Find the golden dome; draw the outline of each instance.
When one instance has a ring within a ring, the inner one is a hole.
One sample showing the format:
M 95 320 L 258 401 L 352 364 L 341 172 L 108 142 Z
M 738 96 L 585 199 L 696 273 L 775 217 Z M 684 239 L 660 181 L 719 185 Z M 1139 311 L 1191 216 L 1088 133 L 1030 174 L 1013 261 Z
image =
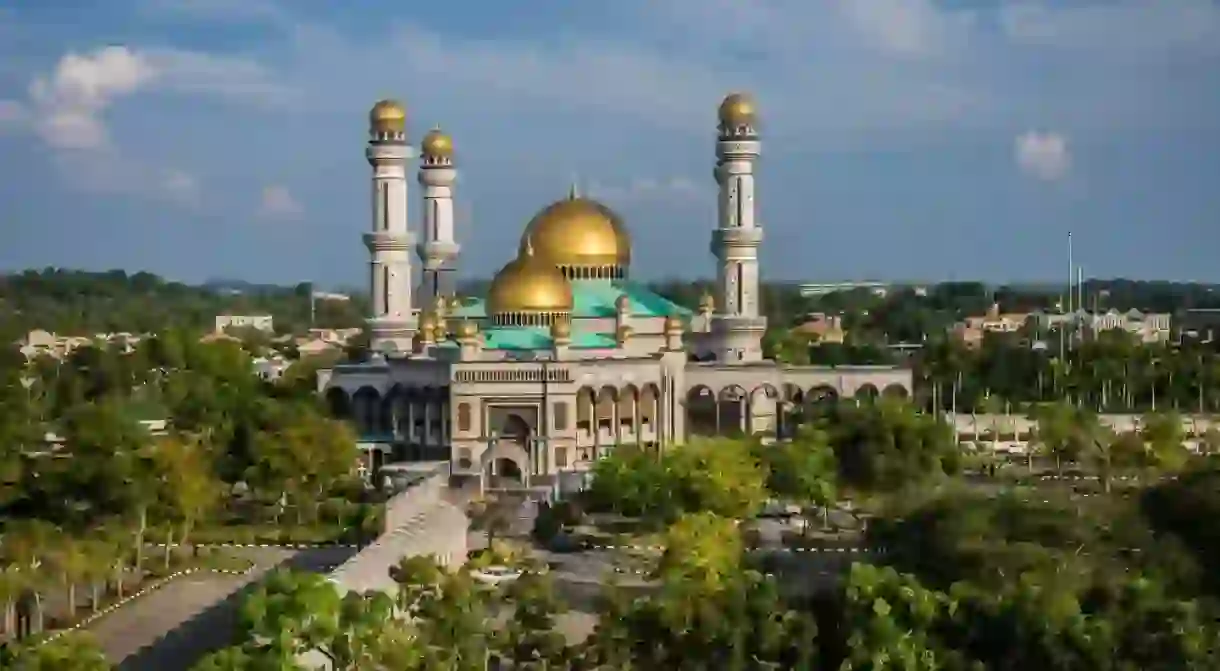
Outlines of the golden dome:
M 720 121 L 723 125 L 733 126 L 755 122 L 757 111 L 754 101 L 749 95 L 742 93 L 732 93 L 725 97 L 719 107 L 718 113 Z
M 665 318 L 663 330 L 668 333 L 675 332 L 679 332 L 683 330 L 683 324 L 681 318 L 676 315 L 670 315 Z
M 457 334 L 459 338 L 466 339 L 475 337 L 478 333 L 478 328 L 476 323 L 470 320 L 462 320 L 457 327 Z
M 630 237 L 620 218 L 608 207 L 594 200 L 580 197 L 573 188 L 568 198 L 551 204 L 539 212 L 528 224 L 523 235 L 521 249 L 531 243 L 537 255 L 554 265 L 562 267 L 626 267 L 630 265 L 631 247 Z
M 634 329 L 627 325 L 622 325 L 617 328 L 615 334 L 616 340 L 620 345 L 628 341 L 634 333 Z
M 436 323 L 434 327 L 434 341 L 439 342 L 446 340 L 448 336 L 448 329 L 444 321 L 442 320 Z
M 436 317 L 431 313 L 425 313 L 422 317 L 419 326 L 418 334 L 422 343 L 433 343 L 434 341 L 436 328 L 438 324 Z
M 438 126 L 425 135 L 421 143 L 421 152 L 424 156 L 441 157 L 452 157 L 453 153 L 453 145 L 451 137 L 443 132 Z
M 570 321 L 566 319 L 555 319 L 550 326 L 550 334 L 553 340 L 558 341 L 562 340 L 566 341 L 571 339 L 571 328 Z
M 553 264 L 537 255 L 527 239 L 523 252 L 499 271 L 493 280 L 487 295 L 487 312 L 492 315 L 501 315 L 515 313 L 545 313 L 570 312 L 573 304 L 572 285 Z
M 396 101 L 387 99 L 376 102 L 369 113 L 370 126 L 377 129 L 383 129 L 401 131 L 405 129 L 406 121 L 406 111 L 404 106 Z

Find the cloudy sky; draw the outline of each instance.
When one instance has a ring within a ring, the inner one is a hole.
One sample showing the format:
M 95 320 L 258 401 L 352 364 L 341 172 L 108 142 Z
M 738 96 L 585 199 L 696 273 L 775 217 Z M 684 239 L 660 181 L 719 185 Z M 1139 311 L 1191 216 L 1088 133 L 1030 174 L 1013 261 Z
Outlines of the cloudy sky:
M 1220 5 L 1212 0 L 619 0 L 611 2 L 453 0 L 443 3 L 311 0 L 44 0 L 0 5 L 0 268 L 44 266 L 145 269 L 188 281 L 221 276 L 260 281 L 359 284 L 366 266 L 359 234 L 369 226 L 364 116 L 373 100 L 390 96 L 406 100 L 414 137 L 439 123 L 454 136 L 461 168 L 458 214 L 465 275 L 486 276 L 503 263 L 532 212 L 564 194 L 573 178 L 624 215 L 634 235 L 637 277 L 704 276 L 713 272 L 707 246 L 714 214 L 713 143 L 716 104 L 730 89 L 752 91 L 763 110 L 764 155 L 759 186 L 766 276 L 787 279 L 1057 279 L 1066 275 L 1064 241 L 1070 229 L 1088 275 L 1220 280 Z

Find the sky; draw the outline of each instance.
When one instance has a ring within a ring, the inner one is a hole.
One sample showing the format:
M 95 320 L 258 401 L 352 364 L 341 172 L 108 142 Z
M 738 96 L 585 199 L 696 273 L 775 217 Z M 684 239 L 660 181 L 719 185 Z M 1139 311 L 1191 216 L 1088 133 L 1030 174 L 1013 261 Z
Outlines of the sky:
M 360 285 L 368 265 L 360 234 L 369 228 L 369 169 L 363 155 L 369 106 L 382 97 L 405 102 L 414 139 L 440 124 L 454 139 L 460 173 L 456 197 L 463 277 L 486 278 L 507 261 L 528 218 L 576 183 L 623 215 L 634 239 L 633 275 L 643 279 L 711 277 L 715 270 L 708 246 L 715 223 L 714 143 L 716 106 L 728 91 L 746 91 L 758 100 L 763 147 L 757 185 L 764 278 L 780 280 L 1048 281 L 1067 278 L 1067 232 L 1086 276 L 1220 281 L 1215 249 L 1220 235 L 1220 4 L 1215 0 L 630 0 L 608 2 L 453 0 L 446 2 L 295 0 L 43 0 L 0 4 L 0 270 L 39 267 L 146 270 L 189 282 L 219 277 L 261 282 Z M 411 176 L 411 227 L 418 229 L 421 204 Z

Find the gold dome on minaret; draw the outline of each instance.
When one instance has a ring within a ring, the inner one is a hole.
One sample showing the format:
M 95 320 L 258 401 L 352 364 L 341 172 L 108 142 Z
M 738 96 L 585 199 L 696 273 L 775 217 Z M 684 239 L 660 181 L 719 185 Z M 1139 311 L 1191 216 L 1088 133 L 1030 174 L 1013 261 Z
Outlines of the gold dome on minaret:
M 427 133 L 421 142 L 421 153 L 425 156 L 448 158 L 453 157 L 453 145 L 452 138 L 441 130 L 439 125 Z
M 401 131 L 405 130 L 406 120 L 406 110 L 403 104 L 395 100 L 385 99 L 374 104 L 369 113 L 370 126 L 377 129 Z
M 752 123 L 756 120 L 757 110 L 755 103 L 752 97 L 745 93 L 736 92 L 730 94 L 724 98 L 719 107 L 718 114 L 720 122 L 725 125 L 733 126 L 743 124 Z
M 630 265 L 631 251 L 630 237 L 620 217 L 608 207 L 598 201 L 582 197 L 573 186 L 567 198 L 550 204 L 533 217 L 524 231 L 521 246 L 523 250 L 527 244 L 532 244 L 537 256 L 560 268 L 569 277 L 601 277 L 611 272 L 620 273 Z
M 494 317 L 533 315 L 552 315 L 558 313 L 570 313 L 573 303 L 572 287 L 569 281 L 553 264 L 539 256 L 527 238 L 523 252 L 498 272 L 492 282 L 487 295 L 487 312 Z

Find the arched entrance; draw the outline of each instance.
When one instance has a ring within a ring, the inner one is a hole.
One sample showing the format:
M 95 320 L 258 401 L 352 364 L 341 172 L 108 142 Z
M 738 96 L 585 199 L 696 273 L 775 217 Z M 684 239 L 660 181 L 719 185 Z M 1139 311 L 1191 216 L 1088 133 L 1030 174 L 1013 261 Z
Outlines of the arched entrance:
M 530 464 L 530 455 L 529 448 L 533 431 L 529 422 L 518 414 L 511 413 L 504 416 L 496 436 L 492 440 L 482 459 L 482 470 L 486 487 L 497 489 L 516 489 L 529 486 Z

